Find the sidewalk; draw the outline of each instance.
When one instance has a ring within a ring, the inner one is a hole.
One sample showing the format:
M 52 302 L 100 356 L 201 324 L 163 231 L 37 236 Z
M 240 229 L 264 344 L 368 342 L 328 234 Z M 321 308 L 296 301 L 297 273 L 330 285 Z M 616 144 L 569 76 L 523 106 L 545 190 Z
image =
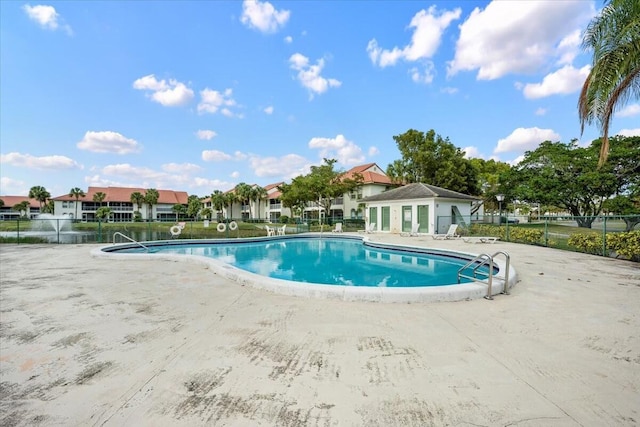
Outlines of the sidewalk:
M 389 304 L 310 299 L 279 295 L 230 282 L 197 263 L 136 260 L 93 259 L 89 253 L 96 245 L 0 245 L 0 425 L 271 426 L 436 426 L 448 425 L 521 426 L 632 426 L 640 423 L 640 266 L 634 263 L 557 250 L 506 243 L 468 244 L 460 240 L 436 241 L 428 237 L 372 236 L 374 240 L 475 252 L 507 250 L 521 280 L 508 296 L 449 303 Z

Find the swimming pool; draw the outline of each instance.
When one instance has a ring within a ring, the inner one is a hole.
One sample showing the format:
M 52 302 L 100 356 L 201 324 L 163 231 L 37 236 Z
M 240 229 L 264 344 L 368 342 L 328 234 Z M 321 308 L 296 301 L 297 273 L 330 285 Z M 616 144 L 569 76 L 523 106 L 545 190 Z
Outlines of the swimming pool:
M 185 240 L 154 242 L 144 242 L 149 251 L 134 244 L 115 245 L 101 248 L 97 256 L 118 256 L 144 258 L 196 259 L 211 265 L 216 272 L 236 281 L 277 292 L 302 296 L 379 301 L 397 301 L 452 300 L 479 298 L 486 293 L 486 285 L 475 283 L 457 283 L 457 271 L 474 256 L 456 252 L 371 242 L 367 237 L 355 236 L 330 237 L 306 234 L 305 235 L 248 239 Z M 494 279 L 499 279 L 499 264 Z M 494 284 L 496 291 L 501 288 Z

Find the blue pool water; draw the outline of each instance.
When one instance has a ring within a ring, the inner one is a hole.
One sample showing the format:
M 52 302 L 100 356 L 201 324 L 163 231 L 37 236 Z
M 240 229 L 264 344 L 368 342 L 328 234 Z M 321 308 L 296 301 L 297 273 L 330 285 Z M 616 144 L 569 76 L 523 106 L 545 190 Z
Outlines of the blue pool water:
M 245 242 L 170 244 L 163 246 L 152 246 L 152 251 L 156 253 L 187 254 L 213 258 L 250 272 L 268 277 L 307 283 L 352 286 L 383 287 L 416 287 L 449 285 L 457 283 L 457 272 L 468 260 L 449 256 L 393 249 L 378 248 L 366 245 L 360 239 L 325 238 L 291 238 Z M 137 253 L 144 252 L 139 247 L 125 250 L 118 250 L 118 253 Z

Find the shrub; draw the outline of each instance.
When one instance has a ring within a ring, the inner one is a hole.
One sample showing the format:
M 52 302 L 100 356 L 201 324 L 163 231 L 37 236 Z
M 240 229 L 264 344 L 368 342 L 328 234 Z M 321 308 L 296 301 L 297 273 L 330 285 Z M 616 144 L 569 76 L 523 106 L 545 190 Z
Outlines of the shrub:
M 621 256 L 633 261 L 640 262 L 640 230 L 635 231 L 610 234 L 607 235 L 607 246 L 616 253 L 617 256 Z
M 288 224 L 289 222 L 289 217 L 286 215 L 281 215 L 279 219 L 279 222 L 283 224 Z
M 525 228 L 519 228 L 515 227 L 509 229 L 509 238 L 511 241 L 520 242 L 531 244 L 541 243 L 544 233 L 542 230 L 531 229 Z
M 593 254 L 602 254 L 603 242 L 602 236 L 599 234 L 591 233 L 587 234 L 583 233 L 577 233 L 569 236 L 568 242 L 569 246 L 573 246 L 583 252 Z

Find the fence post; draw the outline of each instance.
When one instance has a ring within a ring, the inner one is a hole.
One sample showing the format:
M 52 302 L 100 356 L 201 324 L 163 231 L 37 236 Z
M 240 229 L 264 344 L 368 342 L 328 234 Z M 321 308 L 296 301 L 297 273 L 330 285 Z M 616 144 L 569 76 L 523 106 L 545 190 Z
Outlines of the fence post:
M 604 217 L 602 230 L 603 229 L 602 234 L 603 232 L 602 239 L 603 243 L 602 248 L 602 255 L 606 257 L 607 256 L 606 249 L 607 245 L 606 238 L 607 218 L 606 214 Z
M 20 219 L 18 216 L 17 223 L 17 243 L 20 244 Z
M 102 220 L 98 219 L 98 243 L 102 243 L 101 223 L 101 221 Z
M 546 247 L 548 247 L 548 217 L 545 217 L 544 228 L 545 248 Z

